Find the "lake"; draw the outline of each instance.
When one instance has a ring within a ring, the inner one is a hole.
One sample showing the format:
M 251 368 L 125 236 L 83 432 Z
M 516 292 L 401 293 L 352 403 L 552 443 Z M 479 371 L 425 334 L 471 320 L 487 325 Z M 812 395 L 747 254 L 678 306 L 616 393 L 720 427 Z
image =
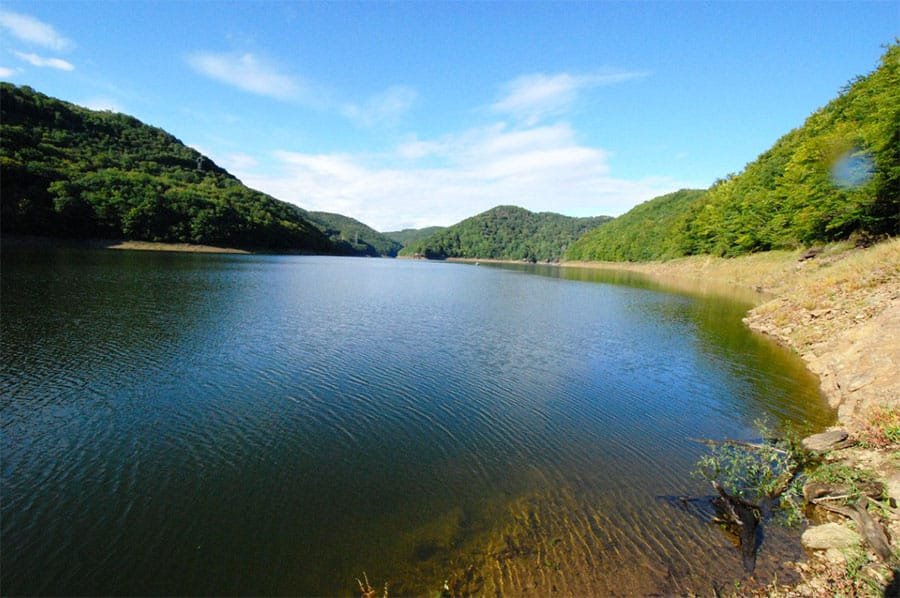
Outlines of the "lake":
M 708 495 L 708 485 L 689 474 L 704 448 L 690 438 L 752 438 L 756 418 L 818 430 L 834 418 L 800 359 L 742 326 L 748 303 L 718 296 L 671 292 L 634 274 L 533 266 L 492 266 L 379 259 L 9 248 L 2 252 L 2 357 L 0 371 L 2 430 L 2 583 L 4 594 L 351 595 L 364 571 L 377 588 L 388 582 L 392 593 L 438 593 L 446 580 L 456 590 L 481 592 L 704 593 L 740 577 L 740 559 L 726 534 L 705 521 L 704 508 L 672 497 Z M 780 574 L 780 560 L 797 552 L 796 533 L 768 528 L 758 564 L 761 576 Z

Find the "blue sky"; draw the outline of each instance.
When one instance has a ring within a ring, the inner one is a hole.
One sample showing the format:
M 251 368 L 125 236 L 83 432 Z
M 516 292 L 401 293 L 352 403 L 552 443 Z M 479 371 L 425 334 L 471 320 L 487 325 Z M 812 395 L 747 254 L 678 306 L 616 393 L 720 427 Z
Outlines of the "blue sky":
M 726 174 L 737 171 L 832 98 L 850 79 L 875 69 L 884 46 L 900 36 L 900 2 L 669 3 L 557 2 L 203 2 L 53 2 L 4 0 L 0 6 L 0 78 L 88 107 L 126 112 L 166 130 L 212 158 L 251 186 L 308 209 L 344 213 L 381 230 L 450 224 L 502 203 L 573 215 L 619 215 L 643 200 L 686 186 L 705 187 Z

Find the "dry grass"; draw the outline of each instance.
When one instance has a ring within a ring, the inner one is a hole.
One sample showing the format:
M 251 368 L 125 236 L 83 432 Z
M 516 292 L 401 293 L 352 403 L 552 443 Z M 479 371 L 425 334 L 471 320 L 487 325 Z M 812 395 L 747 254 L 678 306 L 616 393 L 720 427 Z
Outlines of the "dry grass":
M 708 256 L 693 256 L 662 262 L 636 263 L 602 262 L 567 262 L 566 266 L 631 270 L 657 276 L 719 282 L 753 289 L 769 295 L 788 295 L 800 292 L 809 297 L 810 306 L 831 294 L 836 286 L 849 291 L 864 289 L 878 284 L 892 277 L 896 280 L 900 269 L 900 239 L 893 239 L 865 249 L 859 249 L 848 243 L 838 243 L 823 247 L 814 258 L 801 260 L 806 250 L 764 252 L 733 258 L 720 258 Z

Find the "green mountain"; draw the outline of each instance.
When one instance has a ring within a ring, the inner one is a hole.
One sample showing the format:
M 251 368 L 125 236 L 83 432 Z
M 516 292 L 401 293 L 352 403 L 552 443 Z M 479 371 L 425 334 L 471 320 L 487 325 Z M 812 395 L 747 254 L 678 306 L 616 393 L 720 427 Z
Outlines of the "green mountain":
M 405 229 L 398 231 L 385 232 L 384 235 L 398 242 L 403 247 L 415 242 L 426 238 L 444 229 L 446 227 L 435 226 L 418 229 Z
M 602 226 L 590 231 L 578 239 L 565 254 L 567 259 L 585 261 L 644 261 L 674 257 L 680 254 L 680 248 L 673 242 L 678 238 L 677 231 L 686 209 L 704 195 L 707 191 L 684 189 L 642 203 L 623 215 Z
M 513 206 L 498 206 L 440 231 L 425 239 L 412 243 L 401 251 L 401 255 L 420 255 L 430 259 L 443 259 L 452 257 L 538 261 L 558 261 L 569 245 L 586 232 L 608 221 L 608 217 L 575 218 L 553 213 L 534 213 L 522 208 Z
M 166 132 L 123 114 L 90 110 L 40 94 L 30 88 L 0 82 L 0 146 L 2 231 L 12 233 L 81 238 L 114 238 L 168 242 L 183 242 L 268 250 L 334 252 L 334 246 L 320 230 L 306 219 L 302 209 L 251 189 L 210 160 Z
M 900 44 L 894 43 L 882 57 L 880 66 L 871 74 L 855 79 L 832 101 L 809 117 L 802 126 L 788 133 L 741 172 L 719 181 L 703 194 L 665 196 L 639 206 L 597 232 L 579 240 L 565 256 L 570 259 L 639 260 L 698 254 L 729 256 L 772 249 L 791 248 L 844 239 L 857 235 L 864 238 L 900 234 Z
M 395 257 L 402 247 L 401 243 L 393 239 L 389 235 L 380 233 L 366 225 L 352 218 L 338 214 L 314 211 L 305 213 L 305 216 L 322 230 L 335 246 L 337 251 L 351 255 L 381 256 Z

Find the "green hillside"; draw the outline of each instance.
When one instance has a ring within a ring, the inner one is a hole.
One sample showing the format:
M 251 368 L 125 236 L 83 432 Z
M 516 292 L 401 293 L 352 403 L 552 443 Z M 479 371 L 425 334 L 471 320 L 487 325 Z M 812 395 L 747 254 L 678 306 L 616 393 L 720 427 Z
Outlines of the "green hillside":
M 403 247 L 424 239 L 444 229 L 446 227 L 434 226 L 418 229 L 405 229 L 398 231 L 385 232 L 384 235 L 396 241 Z
M 786 134 L 738 175 L 729 175 L 695 198 L 667 196 L 643 204 L 575 244 L 566 257 L 570 259 L 643 260 L 694 254 L 729 256 L 772 249 L 791 248 L 844 239 L 854 235 L 873 237 L 900 234 L 900 44 L 889 46 L 877 70 L 852 82 L 829 104 L 812 114 L 802 126 Z
M 2 169 L 2 231 L 12 233 L 79 238 L 114 238 L 167 242 L 182 242 L 270 250 L 335 251 L 327 237 L 304 217 L 302 209 L 251 189 L 211 161 L 159 128 L 151 127 L 128 115 L 90 110 L 40 94 L 30 88 L 0 82 L 0 165 Z
M 319 227 L 328 237 L 335 246 L 337 251 L 351 255 L 383 256 L 395 257 L 402 247 L 401 243 L 352 218 L 334 213 L 312 211 L 305 213 L 306 217 Z
M 567 252 L 566 258 L 571 260 L 592 261 L 644 261 L 674 257 L 680 254 L 680 249 L 675 243 L 678 237 L 676 231 L 687 208 L 705 194 L 705 190 L 689 190 L 685 189 L 644 202 L 623 215 L 602 226 L 590 231 L 576 241 Z
M 513 206 L 499 206 L 442 230 L 425 239 L 411 244 L 402 250 L 401 255 L 420 255 L 430 259 L 444 259 L 449 257 L 541 261 L 558 261 L 570 244 L 587 231 L 608 221 L 609 217 L 574 218 L 552 213 L 534 213 L 522 208 Z

